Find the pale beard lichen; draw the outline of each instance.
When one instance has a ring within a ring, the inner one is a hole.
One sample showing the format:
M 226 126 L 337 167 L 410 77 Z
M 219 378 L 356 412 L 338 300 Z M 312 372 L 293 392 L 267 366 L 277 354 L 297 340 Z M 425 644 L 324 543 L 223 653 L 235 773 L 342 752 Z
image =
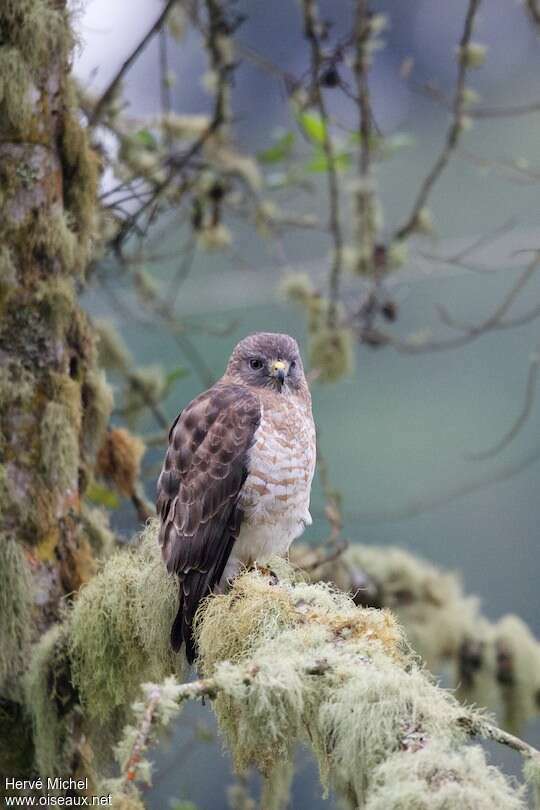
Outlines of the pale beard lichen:
M 535 810 L 540 810 L 540 756 L 536 755 L 526 759 L 523 766 L 523 775 L 530 790 Z
M 379 586 L 384 606 L 391 609 L 406 630 L 408 642 L 432 670 L 446 660 L 455 659 L 464 636 L 473 630 L 478 613 L 479 602 L 477 598 L 465 595 L 460 580 L 455 574 L 447 572 L 398 548 L 370 546 L 351 544 L 333 571 L 337 576 L 336 584 L 346 590 L 354 586 L 354 571 L 363 572 Z M 357 599 L 362 600 L 361 590 Z
M 169 641 L 170 629 L 177 607 L 177 587 L 163 565 L 156 539 L 156 522 L 149 524 L 137 546 L 117 552 L 105 562 L 102 569 L 79 593 L 72 608 L 67 610 L 62 622 L 51 629 L 34 649 L 26 682 L 26 703 L 33 720 L 37 767 L 41 775 L 66 772 L 67 744 L 75 709 L 78 727 L 93 748 L 95 765 L 106 765 L 110 760 L 112 748 L 126 720 L 131 703 L 139 694 L 141 681 L 162 680 L 173 673 L 182 676 L 182 660 L 171 652 Z
M 69 667 L 66 648 L 67 640 L 67 629 L 65 625 L 54 625 L 42 638 L 34 648 L 30 665 L 26 673 L 24 682 L 26 708 L 32 719 L 34 734 L 35 762 L 38 772 L 43 776 L 65 775 L 67 772 L 70 749 L 71 718 L 69 712 L 75 694 L 70 684 Z
M 234 581 L 229 594 L 209 597 L 197 615 L 196 628 L 202 674 L 214 678 L 218 688 L 213 705 L 239 771 L 253 764 L 270 777 L 275 769 L 291 762 L 297 741 L 306 741 L 314 750 L 324 787 L 332 786 L 352 809 L 370 800 L 378 769 L 405 750 L 411 759 L 410 770 L 414 770 L 418 752 L 435 751 L 440 769 L 446 763 L 437 756 L 444 749 L 468 776 L 464 794 L 474 796 L 477 786 L 489 783 L 491 808 L 525 808 L 519 796 L 499 773 L 494 780 L 479 749 L 464 747 L 466 735 L 459 724 L 464 712 L 453 695 L 435 686 L 407 648 L 398 625 L 387 611 L 356 607 L 350 598 L 323 584 L 310 585 L 295 579 L 282 561 L 270 561 L 271 569 L 278 569 L 279 583 L 266 571 L 250 571 Z M 429 789 L 428 777 L 420 774 L 416 791 L 419 797 Z M 477 772 L 473 775 L 468 763 L 473 759 Z M 417 807 L 414 803 L 395 807 Z
M 470 747 L 461 746 L 455 750 L 441 742 L 429 744 L 425 749 L 411 753 L 407 751 L 394 754 L 373 771 L 372 786 L 368 794 L 364 810 L 448 810 L 454 808 L 462 810 L 524 810 L 526 806 L 522 797 L 522 791 L 515 790 L 507 779 L 495 768 L 487 764 L 483 751 L 478 746 Z
M 458 696 L 463 702 L 485 707 L 501 716 L 502 725 L 515 732 L 540 712 L 540 644 L 522 620 L 509 614 L 494 624 L 481 615 L 479 599 L 464 592 L 460 579 L 455 573 L 446 571 L 401 549 L 353 544 L 338 558 L 317 565 L 313 551 L 300 544 L 291 549 L 291 558 L 299 567 L 308 566 L 312 581 L 325 580 L 350 593 L 357 604 L 370 604 L 389 608 L 404 627 L 409 644 L 435 674 L 452 668 Z
M 29 650 L 32 622 L 33 600 L 34 593 L 29 567 L 22 546 L 6 534 L 0 532 L 0 683 L 3 695 L 18 696 L 18 677 L 25 667 Z
M 90 718 L 104 723 L 115 709 L 128 707 L 143 680 L 160 680 L 175 671 L 175 658 L 170 649 L 169 636 L 177 605 L 177 589 L 174 580 L 168 576 L 161 560 L 152 527 L 137 548 L 118 552 L 109 559 L 101 572 L 82 589 L 75 603 L 70 617 L 69 654 L 71 660 L 73 681 L 79 692 L 83 708 Z
M 344 328 L 330 328 L 321 326 L 316 330 L 312 331 L 309 342 L 310 360 L 313 367 L 320 372 L 319 379 L 323 382 L 336 382 L 351 373 L 354 360 L 354 348 L 352 331 Z
M 499 685 L 505 726 L 515 733 L 519 732 L 527 720 L 540 712 L 540 645 L 524 622 L 516 615 L 507 615 L 495 624 L 493 636 L 496 670 L 496 678 Z

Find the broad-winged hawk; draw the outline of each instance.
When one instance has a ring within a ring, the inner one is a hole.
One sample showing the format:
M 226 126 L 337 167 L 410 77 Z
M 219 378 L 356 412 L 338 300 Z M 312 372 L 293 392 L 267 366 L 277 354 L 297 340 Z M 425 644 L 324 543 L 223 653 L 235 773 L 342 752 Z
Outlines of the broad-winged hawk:
M 234 349 L 224 375 L 213 387 L 196 397 L 178 416 L 169 433 L 169 445 L 158 483 L 157 511 L 161 522 L 159 539 L 168 571 L 177 574 L 180 585 L 179 609 L 171 631 L 171 644 L 176 651 L 185 640 L 187 658 L 191 663 L 197 655 L 192 633 L 192 622 L 200 600 L 214 590 L 223 590 L 242 567 L 265 561 L 274 554 L 285 555 L 291 544 L 312 521 L 309 511 L 310 491 L 315 465 L 315 435 L 310 396 L 297 343 L 288 334 L 258 333 L 246 337 Z

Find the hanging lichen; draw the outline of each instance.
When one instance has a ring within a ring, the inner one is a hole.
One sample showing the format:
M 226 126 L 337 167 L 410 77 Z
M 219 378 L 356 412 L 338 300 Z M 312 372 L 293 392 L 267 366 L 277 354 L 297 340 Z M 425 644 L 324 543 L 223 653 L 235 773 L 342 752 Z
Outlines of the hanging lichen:
M 160 680 L 181 670 L 180 658 L 171 652 L 169 640 L 170 629 L 177 607 L 177 587 L 162 563 L 153 525 L 149 525 L 139 545 L 117 552 L 105 562 L 102 569 L 80 592 L 71 609 L 67 611 L 61 623 L 52 628 L 35 648 L 26 682 L 26 702 L 33 721 L 37 768 L 41 774 L 61 773 L 71 752 L 68 743 L 73 742 L 69 733 L 76 709 L 77 723 L 92 747 L 95 764 L 102 765 L 110 759 L 112 748 L 126 719 L 129 708 L 139 693 L 140 684 L 146 680 Z
M 371 784 L 364 810 L 446 810 L 456 808 L 463 810 L 492 810 L 497 807 L 506 810 L 521 810 L 525 807 L 522 797 L 522 791 L 516 791 L 496 768 L 488 766 L 483 751 L 478 747 L 461 747 L 454 751 L 442 742 L 430 743 L 423 751 L 395 753 L 374 770 Z
M 26 704 L 33 723 L 36 766 L 39 773 L 46 776 L 65 775 L 71 753 L 70 730 L 70 711 L 76 700 L 76 694 L 72 686 L 66 649 L 67 637 L 66 626 L 56 625 L 47 632 L 34 649 L 29 669 L 25 677 L 25 688 Z
M 397 548 L 367 546 L 352 543 L 345 552 L 328 562 L 317 564 L 314 552 L 301 545 L 293 547 L 290 558 L 300 567 L 307 567 L 313 580 L 327 580 L 349 593 L 357 604 L 389 607 L 402 624 L 411 645 L 433 672 L 453 669 L 458 696 L 465 702 L 485 707 L 499 714 L 503 725 L 514 731 L 519 731 L 526 721 L 540 713 L 540 644 L 521 619 L 508 615 L 494 624 L 481 615 L 479 599 L 465 594 L 459 577 Z
M 339 325 L 328 325 L 329 301 L 314 289 L 308 275 L 303 273 L 287 275 L 281 286 L 282 293 L 290 300 L 303 308 L 306 312 L 309 341 L 309 357 L 311 365 L 321 382 L 336 382 L 351 373 L 354 365 L 354 336 L 349 328 Z M 338 307 L 338 315 L 341 315 L 341 307 Z
M 282 560 L 271 561 L 273 575 L 266 570 L 246 573 L 235 580 L 229 594 L 210 597 L 198 613 L 196 626 L 202 674 L 209 679 L 214 709 L 239 771 L 254 764 L 269 778 L 287 763 L 291 764 L 296 741 L 305 741 L 313 749 L 319 765 L 323 787 L 333 787 L 351 810 L 364 805 L 373 808 L 441 808 L 455 806 L 450 800 L 455 795 L 459 806 L 523 810 L 522 797 L 498 771 L 489 767 L 480 749 L 468 746 L 464 717 L 480 719 L 469 709 L 463 709 L 451 693 L 436 687 L 406 646 L 398 626 L 387 611 L 356 607 L 350 598 L 323 584 L 307 584 L 294 578 Z M 426 803 L 429 795 L 435 794 L 435 804 Z M 398 793 L 398 784 L 404 785 L 405 794 Z
M 23 670 L 27 659 L 31 637 L 33 606 L 33 590 L 31 576 L 22 546 L 4 533 L 0 533 L 0 684 L 4 694 L 16 691 L 16 685 L 13 681 Z
M 534 756 L 526 759 L 523 768 L 523 775 L 532 795 L 535 810 L 540 810 L 540 757 Z
M 102 722 L 107 721 L 116 709 L 128 707 L 142 680 L 161 679 L 174 670 L 174 658 L 170 649 L 169 636 L 177 601 L 176 585 L 167 575 L 159 555 L 159 548 L 153 539 L 143 539 L 138 549 L 119 551 L 109 559 L 101 572 L 84 587 L 75 603 L 70 617 L 69 648 L 73 681 L 79 692 L 83 707 L 89 718 Z

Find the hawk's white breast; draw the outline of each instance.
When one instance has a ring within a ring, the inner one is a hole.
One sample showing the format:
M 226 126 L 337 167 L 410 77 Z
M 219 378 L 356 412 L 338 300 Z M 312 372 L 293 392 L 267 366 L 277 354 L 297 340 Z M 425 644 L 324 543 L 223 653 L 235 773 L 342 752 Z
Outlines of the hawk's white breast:
M 291 544 L 312 521 L 309 511 L 310 493 L 315 467 L 315 431 L 309 398 L 305 399 L 290 395 L 275 395 L 270 397 L 261 397 L 262 416 L 248 459 L 249 473 L 242 490 L 240 503 L 245 513 L 240 534 L 234 545 L 222 581 L 233 577 L 242 566 L 265 561 L 274 554 L 285 555 Z

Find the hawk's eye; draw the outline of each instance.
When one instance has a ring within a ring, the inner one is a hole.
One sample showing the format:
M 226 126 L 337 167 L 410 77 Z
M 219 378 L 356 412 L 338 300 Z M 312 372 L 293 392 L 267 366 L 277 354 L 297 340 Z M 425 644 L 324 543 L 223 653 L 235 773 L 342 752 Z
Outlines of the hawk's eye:
M 257 358 L 252 358 L 249 363 L 252 370 L 258 370 L 263 367 L 263 363 L 261 359 Z
M 290 363 L 289 367 L 290 369 L 294 369 L 296 366 L 296 361 L 294 360 L 293 359 Z

